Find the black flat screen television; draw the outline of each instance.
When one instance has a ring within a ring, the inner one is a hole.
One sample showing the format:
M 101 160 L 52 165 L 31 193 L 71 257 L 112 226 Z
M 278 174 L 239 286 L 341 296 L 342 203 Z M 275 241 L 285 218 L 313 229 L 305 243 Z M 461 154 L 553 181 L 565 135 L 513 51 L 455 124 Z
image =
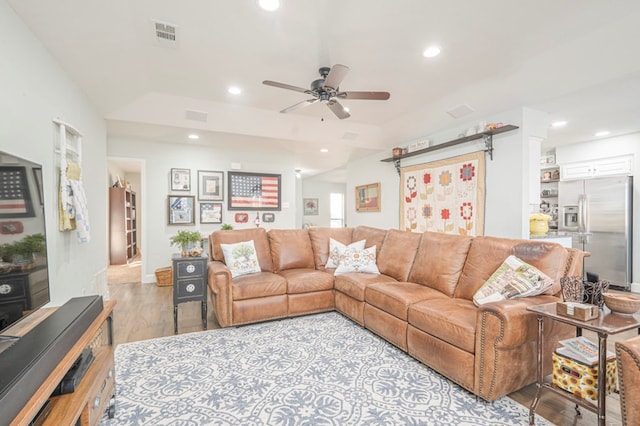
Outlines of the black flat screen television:
M 10 326 L 49 302 L 50 296 L 47 256 L 45 219 L 42 172 L 41 165 L 0 150 L 0 341 L 9 340 L 14 336 L 7 335 L 6 329 Z

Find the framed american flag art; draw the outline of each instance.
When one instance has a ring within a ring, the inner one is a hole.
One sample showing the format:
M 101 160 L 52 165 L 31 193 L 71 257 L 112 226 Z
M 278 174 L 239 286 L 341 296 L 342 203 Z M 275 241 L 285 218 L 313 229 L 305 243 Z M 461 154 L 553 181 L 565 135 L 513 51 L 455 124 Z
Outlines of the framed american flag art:
M 228 210 L 281 210 L 281 174 L 275 174 L 233 172 L 228 172 Z
M 0 169 L 0 218 L 34 217 L 35 214 L 33 206 L 25 167 L 21 166 L 2 166 Z

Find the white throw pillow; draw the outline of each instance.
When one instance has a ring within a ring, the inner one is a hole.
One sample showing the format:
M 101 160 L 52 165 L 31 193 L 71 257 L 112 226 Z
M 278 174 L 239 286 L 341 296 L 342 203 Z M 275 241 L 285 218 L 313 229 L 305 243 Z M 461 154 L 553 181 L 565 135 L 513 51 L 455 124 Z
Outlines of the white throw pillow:
M 226 266 L 230 269 L 233 278 L 243 275 L 260 272 L 261 270 L 257 256 L 253 240 L 232 244 L 220 244 L 221 248 L 223 252 Z
M 499 267 L 484 283 L 473 296 L 474 303 L 478 306 L 486 303 L 521 297 L 540 295 L 553 286 L 553 280 L 545 274 L 533 266 L 528 264 L 515 256 L 511 255 Z
M 340 262 L 340 256 L 342 256 L 347 248 L 351 248 L 355 249 L 360 250 L 364 249 L 366 240 L 357 241 L 348 245 L 343 244 L 337 241 L 330 237 L 329 244 L 329 256 L 325 268 L 337 268 Z
M 340 258 L 340 262 L 333 275 L 338 275 L 351 272 L 358 272 L 380 274 L 376 264 L 376 245 L 365 249 L 346 248 L 343 254 Z

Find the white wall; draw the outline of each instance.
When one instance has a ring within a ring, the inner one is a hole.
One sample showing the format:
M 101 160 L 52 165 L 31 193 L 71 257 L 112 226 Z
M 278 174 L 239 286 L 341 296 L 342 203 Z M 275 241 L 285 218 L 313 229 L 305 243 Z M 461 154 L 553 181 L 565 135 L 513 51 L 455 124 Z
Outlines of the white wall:
M 2 121 L 0 128 L 0 149 L 43 165 L 43 173 L 50 285 L 52 304 L 59 305 L 72 297 L 95 293 L 95 274 L 104 274 L 107 262 L 106 221 L 106 132 L 104 122 L 90 104 L 81 91 L 68 77 L 42 45 L 17 16 L 9 5 L 3 0 L 0 4 L 0 89 L 0 114 Z M 55 125 L 51 122 L 54 117 L 75 125 L 84 135 L 83 154 L 83 183 L 87 198 L 91 231 L 91 241 L 86 244 L 78 244 L 75 233 L 58 231 L 57 196 L 57 163 L 54 147 Z
M 200 224 L 197 195 L 197 170 L 225 171 L 223 211 L 223 223 L 229 223 L 237 229 L 253 227 L 256 211 L 249 211 L 249 222 L 245 224 L 235 223 L 234 218 L 236 211 L 227 211 L 228 191 L 227 173 L 231 168 L 231 163 L 241 163 L 241 172 L 256 172 L 281 174 L 281 192 L 282 211 L 275 211 L 275 222 L 261 224 L 265 229 L 299 227 L 298 179 L 295 178 L 295 165 L 292 155 L 285 152 L 262 151 L 258 149 L 247 150 L 239 149 L 222 149 L 196 144 L 171 144 L 148 140 L 129 138 L 110 138 L 108 144 L 108 157 L 123 157 L 145 160 L 145 167 L 141 180 L 140 196 L 137 201 L 142 207 L 143 215 L 141 219 L 143 282 L 155 282 L 154 272 L 157 268 L 170 266 L 172 253 L 176 252 L 176 247 L 171 247 L 168 239 L 181 229 L 199 230 L 205 236 L 220 228 L 219 224 Z M 176 195 L 192 195 L 196 197 L 196 225 L 181 226 L 167 225 L 167 198 L 169 194 Z M 169 177 L 171 168 L 183 168 L 191 170 L 191 192 L 170 192 Z
M 529 238 L 528 219 L 530 208 L 531 191 L 537 191 L 532 185 L 530 176 L 535 176 L 537 180 L 539 175 L 528 173 L 532 167 L 539 168 L 539 156 L 533 159 L 528 145 L 533 138 L 546 138 L 547 115 L 530 109 L 520 108 L 487 117 L 482 121 L 517 125 L 521 128 L 514 131 L 495 136 L 493 140 L 494 150 L 492 161 L 486 155 L 485 235 L 513 238 Z M 392 163 L 382 163 L 381 159 L 388 158 L 392 153 L 389 151 L 354 161 L 348 165 L 347 194 L 354 192 L 356 186 L 377 182 L 381 182 L 381 212 L 356 213 L 354 197 L 347 197 L 347 222 L 350 226 L 363 225 L 385 228 L 397 228 L 399 224 L 400 197 L 399 176 Z M 483 140 L 478 140 L 453 147 L 431 152 L 402 160 L 402 167 L 430 162 L 465 154 L 478 150 Z M 436 144 L 456 139 L 470 127 L 477 125 L 477 122 L 466 122 L 439 133 L 425 136 Z M 398 142 L 397 146 L 406 146 L 410 141 Z
M 344 195 L 346 204 L 346 184 L 342 183 L 319 181 L 312 179 L 305 179 L 302 183 L 302 198 L 314 198 L 318 199 L 318 215 L 311 215 L 305 216 L 303 213 L 303 223 L 307 223 L 322 227 L 329 227 L 331 218 L 330 211 L 330 193 L 340 193 Z
M 556 164 L 563 165 L 574 162 L 579 162 L 618 156 L 629 155 L 633 155 L 632 169 L 634 190 L 633 191 L 633 240 L 632 249 L 633 253 L 632 270 L 633 282 L 636 283 L 640 282 L 640 172 L 640 132 L 617 137 L 584 142 L 575 144 L 560 146 L 556 147 Z

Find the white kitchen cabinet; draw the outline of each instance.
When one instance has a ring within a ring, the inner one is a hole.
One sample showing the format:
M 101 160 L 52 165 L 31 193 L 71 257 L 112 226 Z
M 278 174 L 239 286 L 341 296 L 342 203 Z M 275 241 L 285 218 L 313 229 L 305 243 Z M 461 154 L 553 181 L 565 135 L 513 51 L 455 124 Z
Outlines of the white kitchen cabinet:
M 566 180 L 590 178 L 617 175 L 627 175 L 632 174 L 632 160 L 631 156 L 621 156 L 583 162 L 570 163 L 562 165 L 560 171 L 561 180 Z

